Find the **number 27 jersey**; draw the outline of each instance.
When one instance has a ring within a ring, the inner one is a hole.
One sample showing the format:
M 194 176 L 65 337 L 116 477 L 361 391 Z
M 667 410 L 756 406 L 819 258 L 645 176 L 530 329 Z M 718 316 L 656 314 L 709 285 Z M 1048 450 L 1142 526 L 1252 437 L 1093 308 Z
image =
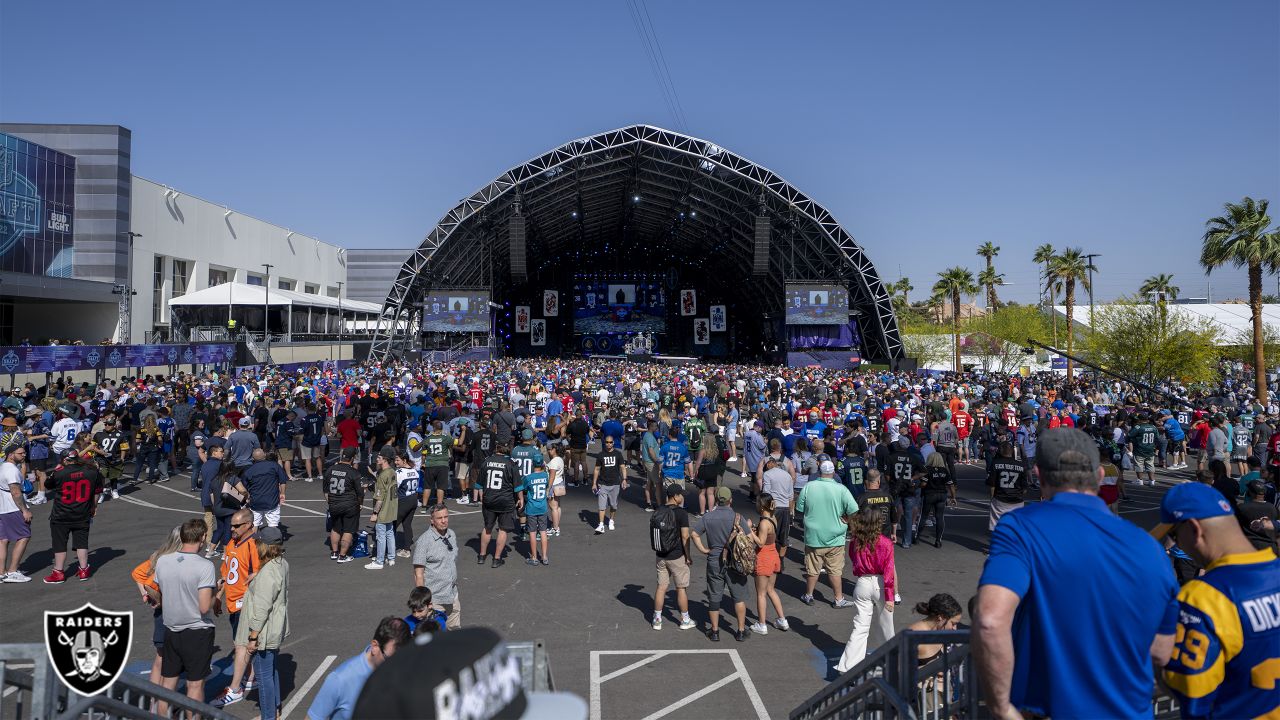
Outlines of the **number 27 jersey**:
M 497 512 L 510 512 L 516 509 L 515 493 L 524 489 L 522 474 L 511 458 L 505 455 L 494 455 L 486 459 L 481 469 L 480 481 L 483 493 L 483 508 Z

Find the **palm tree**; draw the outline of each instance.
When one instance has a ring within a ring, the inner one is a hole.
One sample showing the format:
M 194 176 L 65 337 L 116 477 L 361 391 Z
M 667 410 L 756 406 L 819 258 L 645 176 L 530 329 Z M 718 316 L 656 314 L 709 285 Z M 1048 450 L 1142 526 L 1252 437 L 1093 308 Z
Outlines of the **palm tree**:
M 989 267 L 978 274 L 977 279 L 978 284 L 986 288 L 986 302 L 988 309 L 994 311 L 998 305 L 998 298 L 995 288 L 1004 284 L 1003 279 L 1004 275 L 996 272 L 994 267 Z
M 985 273 L 988 277 L 1003 277 L 994 275 L 993 259 L 999 254 L 1001 248 L 988 241 L 979 246 L 977 250 L 977 255 L 984 258 L 986 264 Z M 985 285 L 987 289 L 987 302 L 988 308 L 994 310 L 996 305 L 995 300 L 994 285 L 1003 283 L 993 283 L 995 284 L 984 283 L 981 279 L 982 275 L 980 274 L 979 279 L 979 283 Z
M 934 296 L 940 299 L 950 299 L 953 315 L 954 367 L 955 372 L 961 372 L 959 323 L 960 317 L 961 296 L 976 294 L 979 289 L 972 272 L 966 268 L 957 266 L 938 273 L 939 280 L 933 285 L 932 290 Z
M 1047 301 L 1048 309 L 1051 314 L 1053 323 L 1054 343 L 1057 346 L 1057 326 L 1056 313 L 1053 309 L 1053 299 L 1050 295 L 1051 289 L 1048 283 L 1049 265 L 1055 255 L 1055 248 L 1050 244 L 1046 243 L 1036 248 L 1033 258 L 1033 262 L 1044 264 L 1044 271 L 1041 278 L 1041 293 L 1042 301 Z
M 903 277 L 893 284 L 892 290 L 897 293 L 901 293 L 904 306 L 910 308 L 909 297 L 909 293 L 915 289 L 907 277 Z
M 1143 296 L 1157 295 L 1160 302 L 1167 300 L 1175 300 L 1178 296 L 1181 289 L 1176 286 L 1172 285 L 1173 275 L 1163 273 L 1147 278 L 1139 288 L 1139 294 Z
M 1089 286 L 1088 272 L 1089 262 L 1080 248 L 1068 248 L 1050 262 L 1048 280 L 1051 286 L 1060 285 L 1065 288 L 1067 374 L 1068 381 L 1072 379 L 1074 363 L 1072 359 L 1074 333 L 1073 316 L 1076 284 L 1078 283 L 1087 290 Z
M 1268 231 L 1272 219 L 1267 215 L 1268 201 L 1244 197 L 1239 204 L 1229 203 L 1224 205 L 1225 215 L 1208 219 L 1202 241 L 1201 265 L 1209 272 L 1216 268 L 1229 264 L 1248 268 L 1249 300 L 1253 324 L 1253 353 L 1257 401 L 1264 406 L 1268 401 L 1264 347 L 1264 334 L 1262 316 L 1262 278 L 1264 265 L 1273 269 L 1280 264 L 1280 231 Z

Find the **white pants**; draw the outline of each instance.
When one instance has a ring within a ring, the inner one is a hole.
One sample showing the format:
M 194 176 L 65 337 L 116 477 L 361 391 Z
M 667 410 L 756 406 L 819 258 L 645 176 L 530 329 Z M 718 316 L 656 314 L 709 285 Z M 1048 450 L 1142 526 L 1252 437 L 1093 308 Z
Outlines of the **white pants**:
M 852 630 L 840 660 L 836 666 L 838 672 L 843 673 L 853 668 L 866 657 L 868 650 L 868 638 L 872 630 L 876 630 L 877 636 L 876 646 L 881 644 L 894 636 L 893 613 L 885 609 L 883 577 L 878 576 L 857 576 L 854 592 L 855 614 Z
M 253 517 L 253 522 L 256 527 L 263 527 L 264 525 L 270 527 L 279 527 L 281 512 L 281 508 L 278 504 L 274 509 L 263 511 L 251 510 Z

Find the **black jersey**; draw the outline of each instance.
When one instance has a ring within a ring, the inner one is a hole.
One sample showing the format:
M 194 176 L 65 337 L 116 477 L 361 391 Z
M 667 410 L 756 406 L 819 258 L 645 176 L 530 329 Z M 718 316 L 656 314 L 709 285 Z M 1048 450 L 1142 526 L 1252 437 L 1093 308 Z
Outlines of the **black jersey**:
M 523 478 L 518 467 L 512 459 L 505 455 L 497 454 L 487 458 L 482 465 L 480 479 L 484 509 L 496 512 L 510 512 L 516 509 L 516 492 L 523 490 Z
M 325 471 L 323 489 L 326 494 L 329 506 L 332 510 L 346 510 L 359 506 L 361 497 L 361 484 L 368 479 L 367 473 L 351 464 L 340 462 L 331 466 Z
M 121 452 L 129 448 L 128 435 L 118 430 L 102 430 L 93 437 L 96 446 L 103 452 L 98 457 L 98 462 L 103 465 L 116 466 L 122 465 Z
M 50 521 L 54 523 L 76 525 L 88 524 L 99 496 L 103 488 L 101 476 L 94 465 L 83 463 L 68 463 L 58 468 L 46 482 L 46 488 L 52 491 L 53 506 Z
M 995 489 L 993 499 L 1007 503 L 1020 503 L 1024 501 L 1025 490 L 1027 486 L 1025 466 L 1021 462 L 1008 458 L 998 458 L 993 463 L 987 479 L 987 485 Z
M 495 446 L 495 435 L 492 430 L 485 428 L 475 433 L 473 447 L 473 457 L 476 462 L 482 462 L 490 456 L 494 452 Z

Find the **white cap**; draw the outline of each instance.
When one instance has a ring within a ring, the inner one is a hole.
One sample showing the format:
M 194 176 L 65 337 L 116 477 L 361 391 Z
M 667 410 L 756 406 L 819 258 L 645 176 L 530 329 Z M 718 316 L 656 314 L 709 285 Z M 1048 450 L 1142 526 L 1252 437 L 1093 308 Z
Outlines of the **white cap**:
M 830 460 L 826 460 L 820 463 L 819 468 L 820 473 L 824 475 L 833 475 L 835 471 L 835 465 Z

